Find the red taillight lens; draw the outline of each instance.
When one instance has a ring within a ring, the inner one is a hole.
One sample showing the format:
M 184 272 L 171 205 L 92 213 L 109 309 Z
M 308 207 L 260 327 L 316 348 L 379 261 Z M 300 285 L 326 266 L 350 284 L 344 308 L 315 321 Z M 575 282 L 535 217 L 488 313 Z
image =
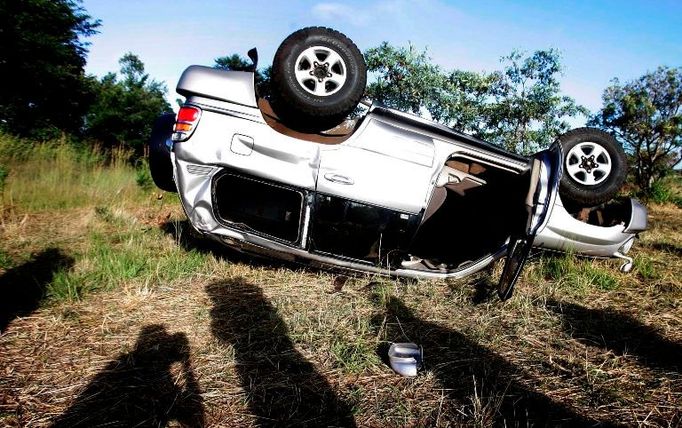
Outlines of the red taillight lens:
M 191 106 L 182 106 L 177 115 L 175 127 L 174 128 L 173 141 L 184 141 L 188 139 L 195 128 L 201 116 L 201 111 L 199 108 Z
M 200 114 L 200 110 L 195 107 L 188 107 L 184 106 L 180 108 L 177 117 L 177 122 L 193 122 L 199 118 Z

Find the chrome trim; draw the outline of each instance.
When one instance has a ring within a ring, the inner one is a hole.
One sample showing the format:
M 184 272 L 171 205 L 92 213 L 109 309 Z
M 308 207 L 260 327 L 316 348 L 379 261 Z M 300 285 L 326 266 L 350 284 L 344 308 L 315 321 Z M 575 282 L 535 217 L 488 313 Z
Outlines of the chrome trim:
M 210 166 L 209 166 L 193 164 L 188 164 L 187 167 L 187 171 L 192 174 L 197 175 L 209 175 L 216 169 Z
M 235 237 L 211 234 L 206 234 L 210 238 L 216 240 L 231 247 L 236 248 L 244 252 L 249 253 L 303 263 L 307 262 L 316 264 L 321 267 L 332 268 L 340 268 L 357 272 L 376 274 L 384 276 L 393 276 L 416 279 L 459 279 L 480 271 L 495 261 L 505 256 L 507 251 L 506 244 L 494 253 L 483 257 L 468 265 L 446 272 L 431 272 L 414 269 L 393 269 L 323 255 L 318 253 L 312 253 L 301 248 L 271 241 L 244 231 L 239 231 L 240 237 Z

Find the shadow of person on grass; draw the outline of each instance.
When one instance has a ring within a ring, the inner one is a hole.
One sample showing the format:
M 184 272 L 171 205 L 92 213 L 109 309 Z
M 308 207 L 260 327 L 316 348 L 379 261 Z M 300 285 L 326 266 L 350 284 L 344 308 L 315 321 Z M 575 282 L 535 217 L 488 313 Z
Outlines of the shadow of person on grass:
M 233 347 L 235 354 L 236 368 L 242 387 L 246 391 L 249 409 L 258 426 L 355 426 L 349 406 L 337 397 L 332 387 L 321 373 L 297 351 L 289 337 L 285 323 L 259 287 L 250 284 L 240 277 L 207 285 L 206 290 L 212 301 L 211 318 L 212 333 L 218 340 Z
M 490 426 L 605 426 L 600 422 L 585 417 L 522 384 L 519 379 L 523 374 L 522 370 L 495 353 L 455 330 L 420 319 L 396 297 L 389 297 L 385 312 L 373 318 L 372 323 L 378 328 L 383 327 L 388 342 L 380 345 L 378 353 L 386 363 L 388 343 L 412 341 L 423 346 L 425 365 L 438 379 L 444 390 L 458 405 L 471 403 L 480 398 L 478 415 L 452 411 L 454 416 L 464 419 L 453 421 L 456 425 L 473 423 Z
M 3 332 L 8 325 L 15 317 L 28 315 L 36 309 L 45 295 L 45 288 L 53 279 L 57 272 L 70 269 L 74 263 L 74 259 L 64 254 L 59 248 L 49 248 L 36 254 L 28 261 L 17 267 L 7 270 L 0 278 L 0 332 Z
M 682 368 L 682 344 L 674 342 L 662 336 L 655 328 L 645 325 L 628 314 L 614 310 L 606 309 L 591 309 L 575 304 L 550 300 L 547 304 L 548 308 L 561 316 L 562 324 L 565 331 L 572 337 L 587 345 L 609 349 L 618 355 L 629 355 L 652 368 L 666 370 L 673 370 L 679 373 Z
M 141 330 L 133 350 L 120 356 L 105 367 L 100 373 L 95 376 L 67 410 L 54 421 L 52 427 L 91 427 L 95 426 L 118 427 L 163 427 L 173 423 L 188 427 L 204 427 L 204 409 L 199 389 L 189 358 L 189 342 L 183 333 L 168 334 L 163 325 L 148 325 Z

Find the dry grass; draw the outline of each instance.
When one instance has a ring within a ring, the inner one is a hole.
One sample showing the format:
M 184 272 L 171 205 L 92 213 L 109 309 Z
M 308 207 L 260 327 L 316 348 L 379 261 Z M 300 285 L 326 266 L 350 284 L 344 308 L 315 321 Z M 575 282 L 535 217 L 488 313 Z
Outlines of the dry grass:
M 193 426 L 307 425 L 312 426 L 441 426 L 608 425 L 679 426 L 682 422 L 682 210 L 671 205 L 651 207 L 651 230 L 635 245 L 636 270 L 628 276 L 617 271 L 618 262 L 536 257 L 526 270 L 513 299 L 503 304 L 491 295 L 487 273 L 463 281 L 405 283 L 377 277 L 351 277 L 342 287 L 333 274 L 244 257 L 191 236 L 171 194 L 158 201 L 153 194 L 132 187 L 130 196 L 47 211 L 31 201 L 16 204 L 3 217 L 0 249 L 8 261 L 0 266 L 0 289 L 4 297 L 18 287 L 38 288 L 23 298 L 28 305 L 8 319 L 0 337 L 0 424 L 10 426 L 176 425 Z M 418 341 L 425 349 L 425 370 L 415 379 L 399 378 L 383 361 L 383 352 L 390 341 Z M 13 168 L 9 179 L 22 180 Z M 40 302 L 41 291 L 53 294 Z M 56 294 L 71 287 L 78 292 Z

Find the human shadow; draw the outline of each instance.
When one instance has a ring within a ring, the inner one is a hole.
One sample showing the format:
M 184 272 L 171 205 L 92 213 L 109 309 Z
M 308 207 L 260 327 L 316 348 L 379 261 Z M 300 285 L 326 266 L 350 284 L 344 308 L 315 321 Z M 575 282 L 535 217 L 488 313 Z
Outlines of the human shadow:
M 655 328 L 646 325 L 626 313 L 609 309 L 592 309 L 571 303 L 549 300 L 547 304 L 548 308 L 561 316 L 562 324 L 565 331 L 572 337 L 587 345 L 609 349 L 617 355 L 628 355 L 655 369 L 670 370 L 678 372 L 682 369 L 682 344 L 670 340 L 664 337 Z
M 111 362 L 94 377 L 69 408 L 56 419 L 52 426 L 56 428 L 105 426 L 110 427 L 162 427 L 170 424 L 188 427 L 204 427 L 204 410 L 199 388 L 189 358 L 189 343 L 184 333 L 169 334 L 163 325 L 148 325 L 141 330 L 133 350 L 123 354 Z
M 250 284 L 242 278 L 235 278 L 207 285 L 206 290 L 212 301 L 211 318 L 212 333 L 220 341 L 233 347 L 235 354 L 236 368 L 242 387 L 246 391 L 249 410 L 259 426 L 356 426 L 349 406 L 337 396 L 329 383 L 321 373 L 297 351 L 289 337 L 285 323 L 259 287 Z
M 448 397 L 459 405 L 463 403 L 471 404 L 476 399 L 480 400 L 478 414 L 466 414 L 460 411 L 454 413 L 454 417 L 465 419 L 452 421 L 456 424 L 476 424 L 498 426 L 604 426 L 608 424 L 584 416 L 521 383 L 520 379 L 524 371 L 500 356 L 457 331 L 432 322 L 421 320 L 398 298 L 392 296 L 386 301 L 385 312 L 374 317 L 372 321 L 376 328 L 384 327 L 387 341 L 380 345 L 377 352 L 386 363 L 387 343 L 411 341 L 423 346 L 425 367 L 436 376 Z
M 55 274 L 62 270 L 70 269 L 74 263 L 74 259 L 67 255 L 57 248 L 48 248 L 36 254 L 28 261 L 14 268 L 7 270 L 0 278 L 0 332 L 3 332 L 8 325 L 15 317 L 27 315 L 37 309 L 44 296 L 47 285 L 52 281 Z

